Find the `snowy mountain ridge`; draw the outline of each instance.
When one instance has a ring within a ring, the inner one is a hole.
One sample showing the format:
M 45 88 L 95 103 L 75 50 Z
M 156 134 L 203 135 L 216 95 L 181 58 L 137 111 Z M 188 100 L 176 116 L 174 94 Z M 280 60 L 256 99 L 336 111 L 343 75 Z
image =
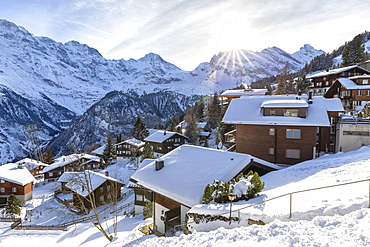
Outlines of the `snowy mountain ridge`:
M 191 99 L 193 95 L 203 95 L 235 87 L 243 83 L 250 84 L 253 80 L 279 73 L 280 69 L 287 63 L 291 64 L 293 70 L 297 70 L 313 57 L 303 54 L 315 54 L 310 47 L 305 46 L 293 56 L 276 47 L 266 49 L 261 52 L 242 51 L 238 52 L 240 59 L 236 55 L 232 56 L 233 51 L 221 53 L 212 57 L 211 61 L 200 64 L 194 71 L 183 71 L 176 66 L 164 60 L 157 54 L 150 53 L 137 60 L 129 59 L 110 60 L 106 59 L 95 49 L 75 41 L 71 41 L 64 43 L 57 42 L 47 37 L 38 37 L 31 34 L 26 29 L 6 20 L 0 20 L 0 89 L 5 92 L 0 97 L 1 114 L 0 119 L 2 126 L 0 138 L 0 146 L 1 152 L 0 163 L 4 163 L 25 155 L 25 139 L 21 129 L 23 125 L 32 124 L 37 124 L 44 130 L 40 134 L 41 140 L 49 140 L 68 126 L 76 117 L 80 116 L 110 92 L 119 91 L 141 95 L 153 93 L 160 97 L 160 92 L 179 92 Z M 181 109 L 186 106 L 176 100 L 174 109 Z M 16 108 L 14 102 L 14 97 L 22 99 Z M 27 121 L 20 121 L 20 114 L 26 114 Z M 298 56 L 308 60 L 298 60 Z M 146 109 L 140 109 L 144 114 Z

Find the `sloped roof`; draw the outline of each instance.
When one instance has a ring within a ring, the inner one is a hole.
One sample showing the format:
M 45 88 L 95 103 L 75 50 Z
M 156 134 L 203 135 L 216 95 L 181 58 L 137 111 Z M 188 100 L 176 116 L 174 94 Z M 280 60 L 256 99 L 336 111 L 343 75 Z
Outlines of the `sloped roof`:
M 139 148 L 143 146 L 144 146 L 145 142 L 139 140 L 135 138 L 131 138 L 131 139 L 126 140 L 116 144 L 115 145 L 125 144 L 125 143 Z
M 182 136 L 187 139 L 187 137 L 183 135 L 176 132 L 167 131 L 163 130 L 159 130 L 157 131 L 151 135 L 144 139 L 144 141 L 154 142 L 161 143 L 168 139 L 177 134 L 181 136 Z
M 265 95 L 265 93 L 269 90 L 265 89 L 247 89 L 249 90 L 243 89 L 237 89 L 233 90 L 227 90 L 220 95 L 224 97 L 231 96 L 237 96 L 241 95 L 246 96 L 261 95 Z
M 264 101 L 261 105 L 261 107 L 266 108 L 286 108 L 288 107 L 293 108 L 307 108 L 308 106 L 308 105 L 307 101 L 303 100 L 296 100 L 298 99 L 290 100 L 286 99 L 288 100 L 280 99 L 282 100 L 268 100 Z
M 310 75 L 305 78 L 310 79 L 325 76 L 338 74 L 346 71 L 357 67 L 362 69 L 370 73 L 370 71 L 367 70 L 357 65 L 354 65 L 350 66 L 334 69 L 328 71 L 324 71 L 313 74 Z
M 27 170 L 32 170 L 40 166 L 44 166 L 45 167 L 50 165 L 48 164 L 43 163 L 43 162 L 28 158 L 26 158 L 21 160 L 15 163 L 18 164 L 23 164 L 25 168 L 29 169 Z
M 88 154 L 73 154 L 66 156 L 62 156 L 56 159 L 54 163 L 43 169 L 42 173 L 45 173 L 54 169 L 57 168 L 67 165 L 73 162 L 83 158 L 97 161 L 98 163 L 100 160 L 100 158 L 96 156 Z
M 250 162 L 252 158 L 257 162 L 266 165 L 270 165 L 278 170 L 279 168 L 265 161 L 263 161 L 250 155 L 189 145 L 183 145 L 159 158 L 164 161 L 164 167 L 160 170 L 155 170 L 155 161 L 139 169 L 132 175 L 131 179 L 138 182 L 137 184 L 163 195 L 189 207 L 199 204 L 201 202 L 205 186 L 213 182 L 215 179 L 227 182 L 243 170 Z
M 69 182 L 72 178 L 77 176 L 78 172 L 64 172 L 59 178 L 57 181 L 58 182 Z
M 18 168 L 18 165 L 13 163 L 7 163 L 9 164 L 1 165 L 0 168 L 0 179 L 2 179 L 13 183 L 18 184 L 23 186 L 29 184 L 27 183 L 35 182 L 36 180 L 33 176 L 28 170 L 24 168 L 25 169 Z
M 65 186 L 75 192 L 82 196 L 86 197 L 89 193 L 89 191 L 91 192 L 95 190 L 106 181 L 108 180 L 124 185 L 123 182 L 113 178 L 105 175 L 105 174 L 95 172 L 88 170 L 83 171 L 85 172 L 81 172 L 75 175 L 77 177 L 74 179 L 69 181 Z
M 366 89 L 370 89 L 370 85 L 369 84 L 363 85 L 359 85 L 355 83 L 355 82 L 348 78 L 338 78 L 337 80 L 347 89 L 353 90 Z
M 301 96 L 293 95 L 272 95 L 268 96 L 243 97 L 232 100 L 229 106 L 222 121 L 223 123 L 232 124 L 266 125 L 300 126 L 330 126 L 329 117 L 328 119 L 327 111 L 344 111 L 343 107 L 339 99 L 325 99 L 324 97 L 320 96 L 313 97 L 313 103 L 308 105 L 306 118 L 287 116 L 264 116 L 261 106 L 265 103 L 263 102 L 276 100 L 279 102 L 287 100 L 289 101 L 293 100 L 297 100 L 297 102 L 306 101 L 308 100 L 307 95 Z M 290 107 L 288 103 L 286 107 Z

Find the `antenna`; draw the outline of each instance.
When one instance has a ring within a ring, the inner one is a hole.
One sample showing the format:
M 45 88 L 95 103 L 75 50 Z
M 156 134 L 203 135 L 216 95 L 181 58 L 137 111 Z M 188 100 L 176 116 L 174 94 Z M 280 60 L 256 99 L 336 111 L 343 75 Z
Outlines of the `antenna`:
M 30 158 L 32 158 L 34 159 L 42 162 L 42 158 L 40 146 L 40 143 L 38 135 L 38 131 L 41 131 L 42 129 L 37 127 L 36 123 L 31 125 L 24 125 L 23 127 L 23 131 L 26 138 L 26 146 L 29 153 Z

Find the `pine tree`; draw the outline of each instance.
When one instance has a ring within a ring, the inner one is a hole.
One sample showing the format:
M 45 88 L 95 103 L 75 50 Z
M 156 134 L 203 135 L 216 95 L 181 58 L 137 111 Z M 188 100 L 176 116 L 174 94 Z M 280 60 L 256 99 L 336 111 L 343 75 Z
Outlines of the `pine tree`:
M 115 146 L 114 145 L 111 137 L 109 135 L 106 141 L 105 146 L 105 147 L 103 151 L 102 157 L 106 165 L 109 165 L 112 159 L 115 158 L 116 154 Z
M 208 123 L 211 129 L 215 129 L 217 127 L 220 120 L 220 118 L 221 108 L 218 94 L 215 92 L 211 101 L 208 107 Z
M 203 121 L 204 119 L 204 111 L 205 107 L 204 104 L 204 100 L 202 96 L 197 103 L 195 105 L 195 114 L 199 121 Z
M 225 143 L 225 137 L 224 135 L 229 132 L 235 129 L 235 125 L 225 124 L 222 123 L 222 119 L 224 115 L 225 114 L 228 107 L 223 107 L 221 111 L 221 115 L 219 124 L 218 129 L 218 133 L 220 136 L 222 144 L 223 143 Z
M 359 34 L 351 41 L 347 43 L 346 44 L 343 50 L 342 55 L 342 65 L 343 67 L 352 65 L 361 64 L 366 60 L 365 48 L 364 48 L 362 35 L 360 34 Z
M 296 89 L 294 84 L 291 72 L 291 70 L 288 63 L 286 63 L 284 67 L 282 69 L 280 73 L 276 78 L 276 83 L 278 84 L 277 89 L 275 93 L 278 95 L 287 94 L 292 94 L 296 93 Z
M 252 169 L 248 174 L 247 177 L 250 177 L 250 182 L 252 185 L 253 186 L 249 186 L 247 190 L 247 196 L 248 198 L 252 198 L 256 196 L 255 195 L 263 190 L 264 188 L 265 183 L 260 180 L 260 177 L 257 172 L 253 173 Z
M 12 194 L 8 197 L 7 201 L 7 205 L 6 203 L 5 209 L 7 214 L 16 215 L 20 215 L 21 211 L 21 207 L 23 206 L 22 202 L 13 194 Z
M 202 199 L 202 203 L 205 204 L 207 204 L 211 202 L 213 199 L 213 194 L 215 190 L 215 186 L 211 184 L 209 184 L 205 187 L 204 192 Z
M 199 135 L 199 129 L 197 125 L 197 119 L 194 112 L 190 110 L 184 118 L 187 123 L 187 125 L 185 129 L 185 137 L 186 135 L 189 139 L 189 143 L 193 144 L 195 145 L 198 139 Z
M 154 152 L 152 146 L 148 143 L 150 142 L 145 142 L 145 144 L 143 148 L 143 152 L 141 160 L 148 159 L 146 158 L 150 159 L 153 159 L 154 157 Z
M 139 140 L 144 141 L 144 140 L 148 135 L 149 137 L 149 132 L 146 127 L 145 124 L 140 117 L 141 116 L 138 116 L 134 124 L 133 137 Z
M 43 159 L 44 163 L 49 164 L 51 164 L 55 162 L 54 156 L 52 151 L 50 147 L 47 147 L 47 149 L 43 154 Z

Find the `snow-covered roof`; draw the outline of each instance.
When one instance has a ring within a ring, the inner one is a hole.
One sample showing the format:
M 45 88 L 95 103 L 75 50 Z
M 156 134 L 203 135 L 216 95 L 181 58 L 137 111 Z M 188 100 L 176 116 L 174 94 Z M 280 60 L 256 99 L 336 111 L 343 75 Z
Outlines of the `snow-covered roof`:
M 158 130 L 153 134 L 144 139 L 144 141 L 147 141 L 161 143 L 166 140 L 170 138 L 176 134 L 177 134 L 186 138 L 188 137 L 183 136 L 183 135 L 176 132 L 167 131 L 163 130 Z
M 353 90 L 360 89 L 370 89 L 370 85 L 369 84 L 361 85 L 356 84 L 355 82 L 348 78 L 338 78 L 338 81 L 347 89 Z
M 262 108 L 288 108 L 286 107 L 293 108 L 307 108 L 308 106 L 308 105 L 307 101 L 294 99 L 295 100 L 270 100 L 264 101 L 261 105 Z
M 211 183 L 216 179 L 228 182 L 248 165 L 253 157 L 255 162 L 266 164 L 273 165 L 247 154 L 243 154 L 232 152 L 189 145 L 183 145 L 159 158 L 164 161 L 164 167 L 157 171 L 155 168 L 155 161 L 136 171 L 131 177 L 134 180 L 140 185 L 174 200 L 184 205 L 191 207 L 201 202 L 205 186 Z
M 18 168 L 18 165 L 13 163 L 7 163 L 9 164 L 1 165 L 0 168 L 0 179 L 2 179 L 13 183 L 18 184 L 23 186 L 36 181 L 33 175 L 26 169 Z
M 43 163 L 43 162 L 28 158 L 26 158 L 21 160 L 15 163 L 18 164 L 23 164 L 25 168 L 29 169 L 27 170 L 32 170 L 40 166 L 41 166 L 45 167 L 50 165 Z
M 138 168 L 139 169 L 140 169 L 146 166 L 156 160 L 154 159 L 144 159 L 140 164 Z
M 68 182 L 65 186 L 75 192 L 82 196 L 86 197 L 88 194 L 96 189 L 106 181 L 108 180 L 119 183 L 123 185 L 123 182 L 113 178 L 105 175 L 105 174 L 94 172 L 89 170 L 85 170 L 84 172 L 79 173 L 76 177 L 76 178 L 71 181 Z
M 350 66 L 334 69 L 328 71 L 324 71 L 313 74 L 310 75 L 305 78 L 310 79 L 325 76 L 338 74 L 345 71 L 358 67 L 360 67 L 357 65 L 354 65 Z M 360 69 L 365 69 L 363 70 L 367 71 L 366 69 L 362 68 Z
M 64 172 L 61 176 L 57 181 L 58 182 L 69 182 L 72 178 L 78 176 L 76 175 L 80 173 L 76 172 Z
M 139 148 L 143 146 L 144 146 L 145 142 L 139 140 L 134 138 L 133 138 L 126 140 L 117 144 L 114 145 L 125 144 L 123 143 L 129 144 L 133 146 L 135 146 Z
M 235 90 L 227 90 L 220 95 L 224 97 L 231 96 L 237 96 L 241 95 L 246 96 L 261 95 L 265 95 L 265 93 L 269 90 L 265 89 L 239 89 Z
M 99 162 L 100 160 L 100 158 L 96 156 L 88 154 L 73 154 L 66 156 L 62 156 L 56 159 L 54 163 L 44 168 L 42 172 L 45 173 L 54 169 L 57 168 L 67 165 L 73 162 L 83 158 L 90 160 L 93 160 Z
M 236 124 L 263 125 L 273 125 L 296 126 L 330 126 L 329 117 L 328 119 L 327 111 L 344 111 L 343 107 L 339 99 L 326 99 L 321 96 L 315 96 L 312 101 L 313 103 L 308 105 L 306 117 L 305 118 L 289 116 L 264 116 L 261 107 L 264 102 L 269 102 L 275 100 L 278 102 L 296 100 L 297 95 L 272 95 L 268 96 L 244 97 L 232 100 L 222 121 L 223 123 Z M 298 96 L 297 102 L 307 101 L 308 99 L 307 95 Z
M 105 148 L 105 143 L 104 145 L 98 148 L 91 152 L 91 153 L 99 155 L 102 155 Z

